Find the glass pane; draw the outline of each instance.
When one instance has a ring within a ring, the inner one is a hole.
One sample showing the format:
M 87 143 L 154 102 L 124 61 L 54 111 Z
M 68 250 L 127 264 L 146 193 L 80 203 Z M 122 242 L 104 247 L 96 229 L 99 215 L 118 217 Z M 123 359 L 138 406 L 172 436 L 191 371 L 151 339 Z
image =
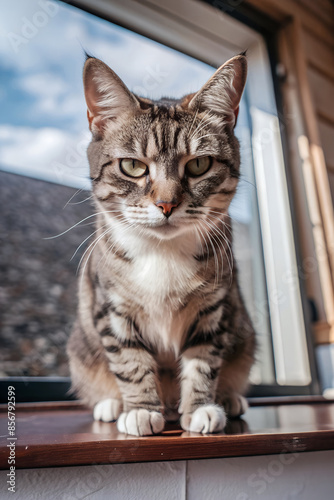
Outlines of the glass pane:
M 150 97 L 173 96 L 178 97 L 198 89 L 212 75 L 214 68 L 160 44 L 67 5 L 46 0 L 38 1 L 14 0 L 2 7 L 0 27 L 5 43 L 1 45 L 0 69 L 2 76 L 0 128 L 1 250 L 1 302 L 2 306 L 1 355 L 2 376 L 29 376 L 69 375 L 64 347 L 75 317 L 76 301 L 76 272 L 82 250 L 91 240 L 81 244 L 93 231 L 90 215 L 88 170 L 86 148 L 90 138 L 87 123 L 81 76 L 85 50 L 109 64 L 135 93 Z M 242 149 L 242 175 L 239 190 L 231 208 L 235 235 L 234 248 L 240 271 L 240 283 L 247 306 L 259 334 L 259 362 L 253 370 L 252 377 L 255 383 L 272 382 L 274 378 L 271 341 L 256 194 L 251 156 L 249 127 L 246 98 L 242 102 L 237 129 Z M 65 231 L 80 220 L 84 221 L 69 232 Z M 62 236 L 52 239 L 44 239 L 64 232 Z M 78 246 L 79 250 L 71 261 Z
M 230 207 L 230 213 L 232 220 L 234 239 L 234 252 L 237 262 L 239 273 L 239 282 L 246 305 L 256 331 L 258 344 L 257 360 L 253 367 L 251 374 L 251 383 L 256 384 L 271 384 L 275 382 L 275 376 L 267 292 L 264 268 L 261 231 L 260 224 L 252 153 L 250 124 L 247 103 L 247 84 L 240 109 L 236 130 L 236 134 L 239 140 L 241 148 L 241 176 L 238 189 Z

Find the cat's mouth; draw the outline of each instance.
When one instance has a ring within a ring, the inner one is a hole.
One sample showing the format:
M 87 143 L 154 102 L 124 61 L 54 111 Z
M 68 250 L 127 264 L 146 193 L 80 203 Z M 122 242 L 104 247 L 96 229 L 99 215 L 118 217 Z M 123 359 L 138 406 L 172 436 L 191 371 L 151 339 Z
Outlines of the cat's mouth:
M 178 228 L 178 226 L 166 220 L 167 221 L 162 222 L 159 224 L 151 226 L 153 230 L 155 230 L 165 232 L 169 232 L 174 230 Z
M 165 223 L 155 226 L 152 227 L 155 229 L 165 231 L 170 231 L 174 230 L 178 228 L 178 226 L 171 224 L 167 221 Z
M 147 230 L 148 230 L 150 234 L 161 239 L 167 239 L 172 238 L 179 235 L 182 230 L 182 226 L 174 224 L 174 223 L 168 220 L 165 221 L 157 225 L 147 226 Z

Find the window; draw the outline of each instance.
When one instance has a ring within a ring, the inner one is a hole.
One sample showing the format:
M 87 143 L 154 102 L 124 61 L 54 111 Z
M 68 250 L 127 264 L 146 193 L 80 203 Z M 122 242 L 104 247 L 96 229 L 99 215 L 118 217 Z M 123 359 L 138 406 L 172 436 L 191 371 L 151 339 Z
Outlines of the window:
M 6 35 L 0 64 L 6 84 L 0 95 L 2 110 L 0 121 L 0 183 L 3 225 L 1 294 L 4 307 L 1 334 L 2 377 L 34 377 L 41 382 L 56 377 L 66 388 L 68 371 L 64 347 L 75 317 L 76 269 L 85 243 L 93 231 L 90 218 L 88 168 L 85 151 L 90 138 L 81 81 L 83 49 L 108 63 L 134 92 L 152 97 L 167 95 L 178 97 L 198 89 L 222 62 L 239 52 L 248 48 L 250 68 L 248 81 L 240 110 L 236 132 L 241 144 L 242 167 L 240 187 L 231 207 L 234 233 L 234 249 L 240 272 L 240 283 L 247 306 L 258 334 L 259 346 L 258 359 L 251 376 L 254 387 L 269 386 L 266 393 L 274 395 L 277 387 L 298 392 L 308 391 L 311 381 L 306 329 L 302 306 L 280 132 L 273 83 L 265 40 L 260 34 L 215 7 L 193 0 L 183 0 L 181 8 L 177 0 L 166 3 L 156 0 L 149 3 L 127 0 L 93 2 L 85 0 L 75 3 L 85 9 L 96 9 L 96 13 L 116 24 L 62 2 L 13 0 L 3 11 L 1 28 Z

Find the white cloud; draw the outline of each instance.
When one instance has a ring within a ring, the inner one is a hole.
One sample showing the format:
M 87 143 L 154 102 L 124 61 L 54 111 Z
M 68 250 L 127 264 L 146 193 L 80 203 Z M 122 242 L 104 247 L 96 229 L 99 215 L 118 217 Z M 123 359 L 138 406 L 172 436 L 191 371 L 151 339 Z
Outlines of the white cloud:
M 16 127 L 3 124 L 0 128 L 0 142 L 1 146 L 0 161 L 0 168 L 7 171 L 52 182 L 78 187 L 89 187 L 87 180 L 89 176 L 89 169 L 86 154 L 86 149 L 90 139 L 90 134 L 70 135 L 63 131 L 55 128 L 44 128 L 36 129 L 28 127 Z
M 50 96 L 56 96 L 63 95 L 69 91 L 70 87 L 68 83 L 62 78 L 54 72 L 48 71 L 43 71 L 45 72 L 40 72 L 26 75 L 24 78 L 20 77 L 16 79 L 15 84 L 16 87 L 25 91 L 26 92 L 40 96 L 41 95 Z
M 72 117 L 75 119 L 85 119 L 85 108 L 83 92 L 74 92 L 70 83 L 60 76 L 50 71 L 45 71 L 32 74 L 23 77 L 21 76 L 14 81 L 14 87 L 34 97 L 35 99 L 32 105 L 34 116 L 43 117 L 48 114 L 51 118 L 58 117 Z

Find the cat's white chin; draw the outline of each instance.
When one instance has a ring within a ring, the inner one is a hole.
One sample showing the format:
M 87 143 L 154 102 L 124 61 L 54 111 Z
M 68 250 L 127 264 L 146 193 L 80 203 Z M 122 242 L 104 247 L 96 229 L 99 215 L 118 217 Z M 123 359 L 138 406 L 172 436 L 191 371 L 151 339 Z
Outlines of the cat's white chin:
M 163 240 L 168 240 L 174 238 L 178 236 L 182 233 L 185 232 L 185 228 L 181 226 L 176 226 L 169 224 L 164 224 L 162 225 L 150 227 L 147 228 L 149 234 L 154 237 Z

